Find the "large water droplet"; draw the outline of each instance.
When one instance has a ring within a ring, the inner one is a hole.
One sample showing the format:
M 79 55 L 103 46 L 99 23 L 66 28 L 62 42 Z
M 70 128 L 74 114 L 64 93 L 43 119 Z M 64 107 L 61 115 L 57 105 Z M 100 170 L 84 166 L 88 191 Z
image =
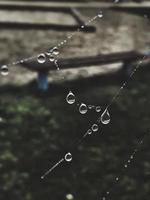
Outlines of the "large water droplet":
M 105 109 L 101 116 L 101 122 L 104 124 L 108 124 L 110 121 L 110 115 L 107 109 Z
M 46 59 L 46 55 L 44 53 L 40 53 L 42 54 L 38 55 L 37 59 L 38 63 L 43 64 L 41 63 L 45 63 Z
M 52 52 L 54 55 L 58 55 L 59 53 L 59 49 L 56 47 L 55 46 L 52 50 Z
M 68 104 L 74 104 L 75 102 L 75 95 L 71 92 L 73 91 L 69 91 L 68 96 L 67 94 L 66 100 Z
M 1 75 L 6 76 L 9 74 L 8 66 L 7 65 L 3 65 L 2 67 L 1 65 Z
M 92 127 L 92 131 L 94 132 L 98 131 L 99 127 L 97 124 L 93 124 Z
M 88 110 L 87 105 L 83 103 L 82 103 L 79 108 L 79 112 L 82 114 L 86 114 Z
M 72 154 L 71 153 L 67 153 L 65 156 L 65 160 L 68 162 L 71 162 L 72 160 Z

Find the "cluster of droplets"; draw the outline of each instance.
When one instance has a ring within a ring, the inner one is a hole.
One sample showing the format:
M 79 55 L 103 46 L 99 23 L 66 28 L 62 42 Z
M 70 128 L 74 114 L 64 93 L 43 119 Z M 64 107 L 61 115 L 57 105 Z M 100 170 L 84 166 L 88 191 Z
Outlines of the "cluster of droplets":
M 37 61 L 39 64 L 43 64 L 47 61 L 54 62 L 54 64 L 55 64 L 57 69 L 58 69 L 58 65 L 57 61 L 59 53 L 59 49 L 57 47 L 53 47 L 55 48 L 49 49 L 46 53 L 42 53 L 37 56 Z
M 79 113 L 81 113 L 83 115 L 87 113 L 89 109 L 90 110 L 93 110 L 97 112 L 98 114 L 101 110 L 101 106 L 87 105 L 84 103 L 78 103 L 77 101 L 77 105 L 79 106 Z M 71 91 L 70 90 L 66 97 L 66 99 L 67 103 L 71 105 L 75 103 L 76 103 L 76 98 L 73 92 Z
M 7 65 L 2 65 L 0 70 L 1 72 L 2 77 L 3 76 L 7 76 L 9 74 L 9 70 Z

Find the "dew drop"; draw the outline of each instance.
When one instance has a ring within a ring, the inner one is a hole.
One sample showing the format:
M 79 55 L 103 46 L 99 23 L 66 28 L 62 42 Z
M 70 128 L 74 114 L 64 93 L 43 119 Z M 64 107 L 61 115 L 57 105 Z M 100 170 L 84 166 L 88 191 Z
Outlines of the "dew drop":
M 52 50 L 52 52 L 54 55 L 58 55 L 59 53 L 59 49 L 56 47 L 55 46 Z
M 90 128 L 87 132 L 88 135 L 92 134 L 92 130 Z
M 54 56 L 51 54 L 50 54 L 49 58 L 50 62 L 54 62 L 55 60 Z
M 118 181 L 119 181 L 119 178 L 117 176 L 115 180 Z
M 101 11 L 98 15 L 99 18 L 102 18 L 103 17 L 103 13 Z
M 132 154 L 130 157 L 132 160 L 134 158 Z
M 107 109 L 105 109 L 101 116 L 101 122 L 106 125 L 107 124 L 111 123 L 110 122 L 110 115 Z
M 72 160 L 72 154 L 71 153 L 67 153 L 65 156 L 65 160 L 68 162 L 71 162 Z
M 127 168 L 128 166 L 129 165 L 125 164 L 124 167 Z
M 94 107 L 92 105 L 88 105 L 88 108 L 91 109 Z
M 82 114 L 86 114 L 88 110 L 87 105 L 83 103 L 82 103 L 79 108 L 79 112 Z
M 1 75 L 6 76 L 9 74 L 8 66 L 7 65 L 3 65 L 2 67 L 1 65 Z
M 67 194 L 66 197 L 67 200 L 73 200 L 74 198 L 72 194 Z
M 74 104 L 75 102 L 75 95 L 71 92 L 73 91 L 69 91 L 68 96 L 67 94 L 66 100 L 68 104 Z
M 101 107 L 100 106 L 96 106 L 96 112 L 100 112 L 101 111 Z
M 46 57 L 44 53 L 43 53 L 39 55 L 38 55 L 37 59 L 38 63 L 43 64 L 41 63 L 45 63 L 46 59 Z
M 97 124 L 93 124 L 92 127 L 92 131 L 94 132 L 98 131 L 99 128 Z
M 129 163 L 132 161 L 128 160 L 128 164 Z

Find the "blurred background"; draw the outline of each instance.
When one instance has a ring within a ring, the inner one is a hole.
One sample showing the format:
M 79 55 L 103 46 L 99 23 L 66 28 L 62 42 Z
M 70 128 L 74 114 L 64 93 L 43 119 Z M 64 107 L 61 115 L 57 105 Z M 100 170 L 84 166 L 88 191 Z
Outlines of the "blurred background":
M 39 24 L 78 25 L 74 17 L 66 12 L 33 11 L 23 10 L 23 4 L 19 10 L 11 9 L 12 1 L 0 1 L 0 61 L 2 66 L 11 63 L 5 73 L 1 69 L 0 80 L 0 200 L 89 200 L 93 199 L 142 200 L 148 200 L 150 195 L 150 154 L 149 147 L 150 143 L 149 130 L 150 119 L 149 64 L 140 67 L 119 96 L 113 103 L 109 110 L 111 120 L 108 125 L 101 124 L 98 131 L 86 137 L 84 141 L 77 145 L 76 141 L 83 136 L 88 129 L 97 119 L 119 89 L 124 81 L 129 79 L 129 74 L 119 73 L 123 63 L 119 62 L 87 67 L 63 69 L 48 71 L 48 77 L 49 87 L 45 90 L 40 90 L 37 85 L 37 72 L 24 67 L 20 64 L 12 66 L 13 62 L 39 54 L 67 39 L 72 32 L 68 31 L 48 29 L 44 30 L 36 28 L 26 29 L 21 27 L 15 28 L 10 22 Z M 142 15 L 139 9 L 136 13 L 128 12 L 122 12 L 107 8 L 108 3 L 111 7 L 114 1 L 89 1 L 92 7 L 85 1 L 69 1 L 58 2 L 56 6 L 70 6 L 79 2 L 78 9 L 86 23 L 101 11 L 102 15 L 89 24 L 96 28 L 95 32 L 77 32 L 67 43 L 59 48 L 59 58 L 66 59 L 80 57 L 86 57 L 98 55 L 113 55 L 113 53 L 136 51 L 141 53 L 149 51 L 150 43 L 150 19 L 146 12 L 150 10 L 150 1 L 124 1 L 129 6 L 142 9 Z M 95 112 L 95 109 L 89 109 L 84 115 L 79 112 L 79 104 L 69 105 L 66 101 L 66 97 L 70 89 L 75 95 L 76 102 L 80 102 L 91 105 L 102 107 L 102 112 Z M 68 152 L 72 152 L 72 162 L 64 162 L 48 175 L 45 179 L 41 181 L 41 175 L 63 157 Z M 131 163 L 124 167 L 146 132 L 146 137 Z M 39 6 L 48 6 L 56 3 L 51 1 L 34 1 Z M 117 1 L 119 7 L 124 5 L 121 1 Z M 29 0 L 24 4 L 26 5 L 34 2 Z M 22 2 L 19 0 L 15 5 Z M 8 3 L 9 5 L 1 6 Z

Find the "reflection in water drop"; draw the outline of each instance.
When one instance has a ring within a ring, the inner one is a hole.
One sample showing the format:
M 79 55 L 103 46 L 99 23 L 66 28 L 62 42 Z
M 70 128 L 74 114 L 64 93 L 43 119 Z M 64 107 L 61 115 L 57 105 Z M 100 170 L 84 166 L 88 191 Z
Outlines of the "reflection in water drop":
M 45 63 L 46 59 L 46 56 L 43 52 L 42 54 L 38 55 L 37 59 L 38 63 L 43 64 L 41 63 Z
M 96 106 L 96 112 L 100 112 L 101 111 L 101 107 L 100 106 Z
M 68 104 L 74 104 L 75 102 L 75 95 L 71 92 L 73 91 L 69 91 L 68 96 L 67 94 L 66 100 Z
M 101 122 L 104 124 L 108 124 L 110 121 L 110 115 L 107 109 L 105 109 L 101 116 Z
M 82 103 L 79 108 L 79 112 L 82 114 L 86 114 L 88 110 L 87 105 L 83 103 Z
M 72 154 L 71 153 L 67 153 L 65 156 L 65 160 L 68 162 L 71 162 L 72 160 Z
M 92 127 L 92 131 L 94 132 L 98 131 L 98 127 L 99 128 L 97 124 L 93 124 Z
M 2 67 L 1 65 L 1 75 L 6 76 L 9 74 L 8 66 L 7 65 L 3 65 Z

